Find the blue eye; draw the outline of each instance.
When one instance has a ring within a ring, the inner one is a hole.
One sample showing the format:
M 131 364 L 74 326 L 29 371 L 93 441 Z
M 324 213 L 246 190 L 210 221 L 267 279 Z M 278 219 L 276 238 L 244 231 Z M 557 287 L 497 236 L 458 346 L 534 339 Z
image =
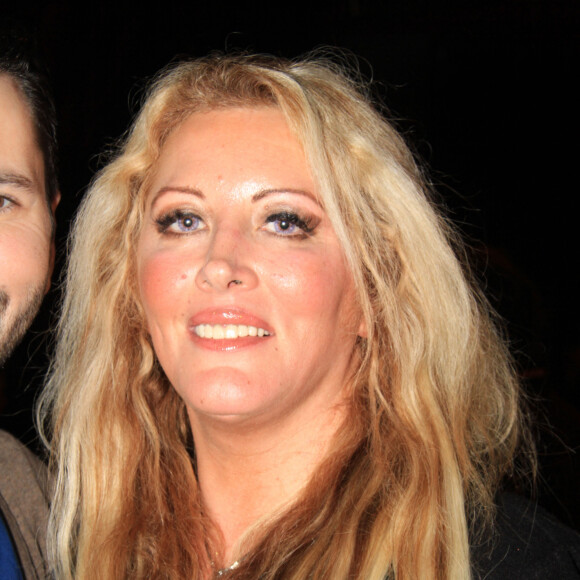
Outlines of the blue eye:
M 194 232 L 202 228 L 203 221 L 199 217 L 192 213 L 179 210 L 175 210 L 161 216 L 155 220 L 157 224 L 160 233 L 169 232 L 178 234 L 183 233 L 185 234 Z
M 281 212 L 270 216 L 266 220 L 266 229 L 271 232 L 283 236 L 293 236 L 307 234 L 313 231 L 313 228 L 309 226 L 310 220 L 308 219 L 304 219 L 294 213 L 288 212 Z
M 182 231 L 186 232 L 193 231 L 199 228 L 200 219 L 195 216 L 190 215 L 186 215 L 186 216 L 179 218 L 175 221 L 175 225 Z
M 293 234 L 297 227 L 298 226 L 287 219 L 283 218 L 279 218 L 269 223 L 273 224 L 276 233 L 287 234 Z

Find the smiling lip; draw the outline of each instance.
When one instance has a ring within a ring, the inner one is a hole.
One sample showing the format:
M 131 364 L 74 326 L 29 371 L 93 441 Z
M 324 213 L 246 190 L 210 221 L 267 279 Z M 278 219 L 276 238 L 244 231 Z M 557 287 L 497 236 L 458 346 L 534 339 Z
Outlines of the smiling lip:
M 230 351 L 262 343 L 273 335 L 273 331 L 265 321 L 253 315 L 238 309 L 209 309 L 198 313 L 189 321 L 190 335 L 194 343 L 207 349 L 223 351 Z

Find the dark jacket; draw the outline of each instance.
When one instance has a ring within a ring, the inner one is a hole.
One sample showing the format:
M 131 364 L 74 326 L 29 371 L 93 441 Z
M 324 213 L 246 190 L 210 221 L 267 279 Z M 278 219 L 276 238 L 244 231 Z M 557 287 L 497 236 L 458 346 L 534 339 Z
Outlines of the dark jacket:
M 502 494 L 499 499 L 495 533 L 490 539 L 479 545 L 472 546 L 472 558 L 474 569 L 473 578 L 480 580 L 546 580 L 550 579 L 565 580 L 580 580 L 580 535 L 562 524 L 535 503 L 513 494 Z

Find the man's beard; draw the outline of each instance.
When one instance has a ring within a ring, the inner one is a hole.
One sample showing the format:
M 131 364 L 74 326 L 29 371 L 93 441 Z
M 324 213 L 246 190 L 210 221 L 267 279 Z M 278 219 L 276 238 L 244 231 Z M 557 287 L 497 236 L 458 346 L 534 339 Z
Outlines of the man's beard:
M 10 297 L 4 290 L 0 289 L 0 368 L 4 365 L 10 354 L 20 341 L 31 324 L 39 309 L 44 296 L 44 283 L 38 286 L 29 290 L 27 300 L 22 309 L 11 319 L 7 318 Z

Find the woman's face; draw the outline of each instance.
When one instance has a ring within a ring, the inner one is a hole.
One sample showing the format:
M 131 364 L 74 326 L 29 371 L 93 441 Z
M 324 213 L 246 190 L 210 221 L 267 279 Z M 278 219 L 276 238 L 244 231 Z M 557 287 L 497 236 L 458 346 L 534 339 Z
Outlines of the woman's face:
M 342 401 L 345 383 L 352 369 L 354 345 L 362 323 L 352 279 L 334 229 L 318 200 L 317 190 L 300 144 L 292 134 L 279 110 L 265 107 L 220 110 L 194 114 L 171 134 L 164 146 L 147 195 L 145 220 L 138 246 L 138 271 L 140 294 L 154 348 L 165 373 L 186 404 L 192 423 L 208 418 L 227 421 L 278 420 L 289 413 L 317 413 Z

